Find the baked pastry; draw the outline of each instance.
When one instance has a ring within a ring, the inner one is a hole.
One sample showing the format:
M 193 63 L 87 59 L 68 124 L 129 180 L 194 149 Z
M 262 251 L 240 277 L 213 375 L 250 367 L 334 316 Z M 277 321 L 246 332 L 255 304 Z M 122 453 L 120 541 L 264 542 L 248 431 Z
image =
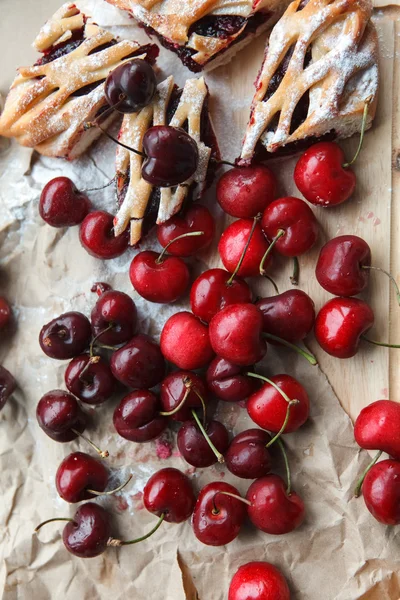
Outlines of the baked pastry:
M 109 72 L 129 58 L 137 56 L 154 63 L 158 54 L 158 47 L 152 44 L 143 46 L 131 41 L 118 41 L 107 31 L 88 21 L 87 17 L 78 10 L 74 4 L 67 3 L 62 6 L 42 28 L 33 45 L 43 56 L 31 67 L 21 67 L 7 97 L 4 109 L 0 118 L 0 136 L 15 137 L 21 145 L 30 147 L 45 155 L 73 159 L 82 153 L 101 133 L 96 127 L 85 131 L 84 123 L 93 119 L 108 107 L 104 93 L 104 82 Z M 115 111 L 102 123 L 106 126 L 118 115 Z
M 370 128 L 375 114 L 378 88 L 378 46 L 376 30 L 370 21 L 372 9 L 370 0 L 294 0 L 271 32 L 263 64 L 256 82 L 256 90 L 251 109 L 251 114 L 245 135 L 239 164 L 248 165 L 255 157 L 262 159 L 303 149 L 316 141 L 348 137 L 361 130 L 365 102 L 369 103 L 366 126 Z
M 229 61 L 235 53 L 250 42 L 255 36 L 271 27 L 283 12 L 290 0 L 122 0 L 106 0 L 118 8 L 128 11 L 145 29 L 151 35 L 156 35 L 163 46 L 177 54 L 182 61 L 191 71 L 198 72 L 209 66 L 214 68 Z
M 117 236 L 130 227 L 130 243 L 134 246 L 153 225 L 165 222 L 180 210 L 182 205 L 197 200 L 212 182 L 219 158 L 219 152 L 208 110 L 209 91 L 203 78 L 187 80 L 183 89 L 178 89 L 172 76 L 158 85 L 156 94 L 152 103 L 137 113 L 125 115 L 118 140 L 134 149 L 141 151 L 143 139 L 146 132 L 151 126 L 166 125 L 184 128 L 196 142 L 199 150 L 199 162 L 197 171 L 191 179 L 173 188 L 153 186 L 141 177 L 143 157 L 118 145 L 116 160 L 118 211 L 114 221 L 114 231 Z

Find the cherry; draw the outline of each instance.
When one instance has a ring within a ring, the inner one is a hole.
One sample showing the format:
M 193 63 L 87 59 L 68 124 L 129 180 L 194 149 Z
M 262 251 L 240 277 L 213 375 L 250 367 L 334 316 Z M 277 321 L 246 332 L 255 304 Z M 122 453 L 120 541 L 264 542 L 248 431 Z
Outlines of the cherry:
M 113 374 L 116 379 L 128 387 L 137 388 L 151 388 L 160 383 L 165 374 L 165 362 L 159 346 L 148 336 L 143 334 L 138 334 L 131 339 L 127 344 L 112 354 L 110 366 Z
M 247 509 L 249 518 L 254 525 L 263 532 L 273 535 L 280 535 L 288 533 L 299 527 L 303 522 L 305 515 L 305 510 L 303 501 L 295 492 L 287 491 L 285 483 L 282 478 L 274 474 L 269 474 L 253 482 L 247 491 L 246 498 L 251 504 Z
M 0 364 L 0 411 L 4 406 L 11 395 L 12 395 L 16 388 L 16 382 L 14 378 L 8 370 Z
M 191 288 L 190 297 L 191 306 L 193 314 L 203 321 L 208 322 L 222 309 L 232 304 L 241 303 L 251 303 L 252 299 L 252 293 L 250 288 L 245 281 L 236 277 L 232 279 L 232 275 L 225 270 L 216 268 L 208 270 L 203 273 L 196 279 Z
M 159 516 L 164 515 L 165 521 L 169 522 L 180 523 L 188 519 L 192 514 L 196 500 L 193 491 L 189 478 L 177 469 L 171 468 L 164 468 L 152 475 L 146 484 L 143 493 L 143 501 L 144 505 L 148 511 Z
M 315 308 L 314 303 L 310 297 L 302 290 L 292 289 L 272 297 L 264 298 L 255 303 L 262 313 L 263 317 L 263 332 L 272 334 L 292 343 L 298 342 L 302 340 L 309 334 L 313 327 L 315 320 Z M 272 339 L 270 343 L 274 343 Z
M 212 348 L 217 355 L 237 365 L 246 366 L 259 362 L 264 356 L 267 350 L 267 346 L 262 337 L 262 313 L 258 308 L 251 304 L 235 304 L 228 306 L 215 315 L 211 321 L 210 326 L 210 339 Z
M 220 357 L 216 357 L 211 363 L 208 368 L 206 377 L 208 386 L 210 390 L 217 398 L 226 402 L 239 402 L 244 400 L 257 390 L 259 386 L 257 381 L 247 376 L 243 368 L 228 361 Z
M 11 321 L 12 313 L 10 306 L 6 300 L 2 297 L 0 297 L 0 331 L 6 327 L 10 322 Z
M 380 462 L 376 464 L 371 468 L 366 476 L 362 486 L 363 497 L 367 508 L 376 520 L 386 525 L 400 525 L 400 462 L 389 459 Z
M 157 87 L 156 77 L 153 69 L 147 61 L 139 58 L 135 58 L 120 65 L 112 71 L 111 71 L 106 80 L 104 87 L 105 96 L 109 105 L 119 112 L 126 114 L 135 113 L 149 105 L 155 94 Z
M 161 350 L 165 358 L 181 369 L 188 370 L 195 370 L 204 367 L 212 360 L 214 353 L 210 341 L 208 327 L 204 324 L 192 314 L 186 311 L 182 311 L 173 315 L 168 319 L 163 328 L 160 341 Z
M 40 197 L 39 206 L 39 213 L 43 220 L 49 225 L 53 227 L 67 227 L 80 224 L 88 214 L 91 208 L 91 203 L 85 194 L 78 191 L 71 179 L 67 177 L 56 177 L 48 182 L 43 189 Z
M 61 463 L 57 470 L 56 477 L 56 487 L 59 494 L 65 501 L 72 503 L 78 502 L 92 498 L 98 494 L 92 494 L 92 489 L 96 492 L 104 492 L 108 482 L 108 473 L 102 462 L 88 455 L 81 452 L 76 452 L 67 456 Z
M 42 351 L 51 358 L 60 360 L 69 359 L 82 353 L 89 345 L 91 337 L 91 330 L 90 323 L 86 316 L 79 312 L 72 311 L 63 314 L 44 325 L 39 334 L 39 341 Z
M 202 468 L 210 466 L 218 461 L 223 462 L 223 456 L 229 445 L 229 435 L 227 430 L 223 424 L 215 420 L 210 420 L 204 428 L 208 438 L 206 438 L 196 421 L 187 421 L 183 423 L 178 432 L 177 437 L 177 443 L 179 451 L 185 460 L 191 465 L 197 468 Z
M 132 285 L 139 295 L 151 302 L 160 303 L 170 303 L 174 302 L 184 295 L 189 283 L 190 277 L 189 269 L 185 263 L 181 258 L 172 256 L 166 257 L 153 251 L 148 251 L 139 252 L 134 258 L 130 266 L 129 275 Z
M 281 572 L 271 564 L 267 562 L 249 562 L 238 569 L 232 579 L 229 590 L 228 600 L 290 600 L 290 593 L 288 585 Z
M 378 400 L 362 409 L 355 422 L 354 429 L 355 440 L 360 447 L 367 450 L 377 450 L 385 452 L 395 459 L 400 461 L 400 404 L 390 400 Z
M 192 409 L 202 407 L 202 402 L 207 400 L 208 393 L 203 379 L 198 375 L 189 371 L 175 371 L 167 376 L 162 382 L 160 392 L 160 398 L 163 412 L 176 421 L 186 421 L 192 419 Z
M 256 220 L 246 219 L 239 219 L 228 226 L 221 236 L 218 248 L 219 253 L 224 266 L 230 273 L 234 273 L 243 277 L 259 276 L 260 264 L 269 246 L 268 241 L 263 234 L 260 223 Z M 245 249 L 246 249 L 242 262 L 238 270 L 236 268 L 239 261 L 242 257 Z M 271 258 L 269 254 L 266 259 L 267 267 Z
M 158 241 L 164 249 L 169 243 L 168 250 L 169 254 L 173 256 L 187 257 L 195 255 L 200 251 L 209 246 L 213 238 L 215 230 L 214 220 L 208 209 L 204 206 L 197 204 L 193 204 L 185 213 L 174 216 L 167 221 L 158 225 L 157 230 Z M 183 237 L 177 241 L 176 238 L 192 232 L 200 232 L 204 233 L 200 236 Z
M 147 390 L 138 390 L 125 396 L 115 410 L 113 418 L 114 426 L 120 436 L 128 440 L 135 442 L 146 442 L 154 439 L 160 436 L 167 426 L 167 421 L 164 417 L 160 415 L 160 402 L 156 395 Z
M 224 482 L 213 482 L 206 485 L 201 491 L 199 495 L 194 509 L 192 523 L 194 532 L 197 539 L 206 545 L 217 546 L 221 546 L 229 543 L 235 539 L 238 535 L 246 515 L 246 507 L 236 488 L 231 485 Z
M 124 343 L 131 339 L 135 333 L 137 324 L 137 310 L 134 301 L 126 294 L 119 291 L 109 290 L 101 294 L 94 307 L 91 314 L 91 321 L 92 329 L 97 341 L 102 344 L 114 346 Z
M 86 424 L 86 416 L 81 409 L 75 397 L 71 394 L 62 390 L 52 390 L 44 395 L 40 400 L 36 409 L 36 417 L 39 425 L 44 432 L 52 439 L 59 442 L 68 442 L 74 440 L 85 430 Z
M 91 290 L 91 292 L 96 293 L 99 298 L 104 292 L 111 291 L 112 289 L 111 285 L 108 284 L 104 282 L 96 282 L 92 285 Z
M 129 241 L 129 232 L 124 232 L 118 236 L 114 235 L 113 215 L 104 211 L 94 211 L 86 216 L 80 226 L 80 242 L 90 255 L 107 260 L 117 257 L 123 254 L 128 247 Z
M 244 168 L 238 166 L 224 173 L 218 182 L 216 191 L 217 195 L 217 199 L 222 209 L 228 214 L 237 218 L 248 218 L 255 217 L 258 213 L 262 212 L 275 197 L 277 188 L 277 184 L 276 177 L 269 168 L 263 165 L 257 165 Z
M 229 471 L 238 477 L 248 479 L 255 479 L 264 476 L 270 472 L 271 468 L 271 457 L 269 451 L 266 447 L 271 438 L 268 433 L 260 429 L 249 429 L 238 434 L 232 441 L 225 455 L 225 461 Z
M 116 381 L 107 362 L 99 356 L 91 356 L 87 354 L 76 356 L 69 364 L 65 373 L 65 382 L 68 390 L 83 402 L 93 405 L 98 405 L 108 400 L 114 393 L 116 386 Z

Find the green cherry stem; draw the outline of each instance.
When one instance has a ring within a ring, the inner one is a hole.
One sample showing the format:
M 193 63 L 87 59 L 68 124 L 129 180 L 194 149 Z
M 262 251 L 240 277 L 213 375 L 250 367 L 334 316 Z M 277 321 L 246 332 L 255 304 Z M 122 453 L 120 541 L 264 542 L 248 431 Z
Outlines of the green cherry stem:
M 198 231 L 196 232 L 189 232 L 178 236 L 172 240 L 165 246 L 155 262 L 157 265 L 162 264 L 163 261 L 169 247 L 175 242 L 188 237 L 198 237 L 205 234 L 204 233 L 203 231 Z
M 165 411 L 158 413 L 162 416 L 168 417 L 173 415 L 177 413 L 184 406 L 189 395 L 192 390 L 192 382 L 188 377 L 188 379 L 184 381 L 184 386 L 185 384 L 186 390 L 184 396 L 181 401 L 175 408 L 170 411 Z
M 92 363 L 100 361 L 100 357 L 94 357 L 94 347 L 101 336 L 110 330 L 113 329 L 114 326 L 111 322 L 107 327 L 96 335 L 91 342 L 89 349 L 90 359 L 96 358 L 98 360 L 91 360 Z M 90 363 L 90 360 L 83 371 L 82 369 L 82 371 L 80 375 L 81 376 L 86 369 Z
M 270 253 L 277 242 L 286 232 L 284 230 L 280 229 L 279 229 L 276 235 L 271 242 L 260 263 L 260 268 L 259 266 L 260 274 L 261 276 L 265 276 L 265 270 L 264 268 L 265 262 Z
M 252 506 L 251 502 L 248 500 L 236 494 L 224 491 L 218 491 L 214 494 L 213 499 L 213 508 L 212 513 L 217 516 L 220 512 L 220 511 L 216 505 L 215 499 L 217 495 L 221 494 L 227 496 L 231 497 L 240 501 L 248 505 L 248 506 Z
M 109 453 L 107 450 L 103 451 L 87 437 L 75 429 L 71 428 L 71 431 L 81 438 L 86 442 L 98 453 L 101 458 L 105 458 L 109 457 Z
M 285 465 L 287 481 L 287 491 L 286 489 L 288 496 L 291 492 L 291 475 L 289 463 L 285 447 L 281 439 L 277 439 L 277 443 L 279 446 L 282 453 Z
M 98 191 L 105 189 L 110 186 L 114 183 L 116 182 L 116 176 L 113 177 L 113 178 L 109 180 L 109 182 L 104 185 L 100 187 L 92 188 L 81 190 L 81 193 L 87 193 L 91 192 Z
M 365 266 L 367 265 L 361 267 L 364 269 L 370 270 L 374 270 L 385 274 L 390 280 L 395 290 L 396 295 L 398 303 L 400 307 L 400 290 L 398 285 L 394 277 L 387 271 L 379 267 L 373 266 Z
M 360 496 L 362 485 L 367 474 L 370 470 L 373 467 L 380 457 L 382 455 L 383 451 L 379 451 L 375 456 L 374 458 L 366 468 L 357 482 L 354 492 L 354 496 L 357 498 Z
M 299 404 L 299 401 L 296 399 L 292 400 L 290 400 L 288 404 L 284 421 L 280 429 L 272 439 L 270 440 L 266 446 L 266 448 L 268 448 L 272 445 L 278 440 L 279 440 L 282 434 L 284 434 L 288 423 L 292 406 Z
M 111 538 L 107 541 L 107 546 L 114 547 L 119 547 L 127 545 L 131 545 L 139 543 L 147 539 L 153 535 L 159 528 L 163 522 L 165 518 L 165 513 L 162 513 L 156 525 L 146 534 L 138 538 L 131 540 L 127 541 Z
M 129 151 L 130 151 L 142 157 L 142 158 L 146 158 L 145 154 L 125 144 L 116 138 L 111 135 L 97 120 L 90 122 L 86 122 L 83 127 L 85 131 L 86 131 L 94 127 L 96 127 L 101 130 L 102 133 L 111 140 L 118 145 Z
M 372 95 L 366 99 L 364 107 L 360 136 L 359 143 L 357 150 L 351 161 L 343 164 L 343 168 L 347 168 L 351 166 L 357 159 L 360 153 L 362 147 L 366 126 L 368 111 L 369 105 L 372 99 Z
M 249 236 L 245 245 L 243 251 L 239 260 L 231 276 L 226 283 L 227 286 L 231 286 L 243 263 L 245 256 L 250 244 L 257 224 L 261 219 L 262 216 L 260 212 L 254 217 L 252 227 L 250 231 Z
M 115 489 L 108 491 L 102 491 L 104 492 L 88 489 L 87 488 L 87 492 L 93 495 L 97 496 L 101 496 L 105 495 L 107 496 L 112 495 L 120 491 L 131 481 L 132 477 L 132 475 L 130 475 L 126 481 Z
M 287 341 L 279 337 L 272 334 L 263 332 L 263 336 L 269 339 L 276 341 L 289 348 L 295 351 L 306 359 L 310 364 L 314 366 L 318 364 L 316 358 L 312 354 L 307 352 L 298 346 Z
M 400 345 L 386 343 L 382 342 L 377 342 L 379 341 L 372 340 L 362 335 L 361 338 L 363 340 L 371 344 L 378 346 L 390 348 L 399 349 L 400 347 Z
M 196 394 L 200 401 L 202 406 L 203 416 L 203 424 L 205 427 L 206 423 L 206 405 L 204 400 L 201 395 L 195 387 L 194 386 L 193 390 L 195 394 Z
M 38 533 L 39 531 L 43 526 L 53 522 L 60 521 L 73 522 L 73 519 L 71 518 L 64 518 L 58 517 L 56 518 L 52 518 L 45 521 L 41 523 L 34 529 L 34 533 Z
M 193 417 L 211 449 L 214 453 L 219 463 L 221 463 L 221 464 L 225 462 L 224 457 L 218 450 L 212 442 L 207 433 L 200 420 L 198 416 L 194 410 L 190 411 L 192 412 Z
M 290 280 L 293 286 L 298 286 L 299 282 L 299 278 L 300 268 L 299 261 L 297 257 L 293 257 L 293 270 L 292 275 L 290 278 Z
M 269 275 L 265 274 L 264 277 L 266 279 L 270 281 L 270 282 L 273 286 L 274 290 L 277 296 L 280 293 L 277 285 L 275 281 Z

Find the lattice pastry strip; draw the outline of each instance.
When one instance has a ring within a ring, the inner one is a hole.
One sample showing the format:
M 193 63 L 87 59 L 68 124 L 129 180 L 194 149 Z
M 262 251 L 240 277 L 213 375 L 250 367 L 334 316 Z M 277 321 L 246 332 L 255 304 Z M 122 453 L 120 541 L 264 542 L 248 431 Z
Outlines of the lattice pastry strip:
M 251 162 L 259 141 L 268 152 L 274 152 L 286 145 L 311 137 L 318 138 L 334 130 L 337 137 L 348 137 L 360 129 L 365 100 L 370 100 L 367 126 L 370 126 L 375 113 L 378 84 L 377 45 L 376 33 L 369 21 L 372 9 L 368 0 L 310 0 L 302 7 L 303 0 L 294 0 L 274 28 L 270 37 L 265 60 L 256 84 L 256 92 L 253 101 L 250 121 L 245 135 L 241 157 L 241 163 Z M 295 110 L 301 107 L 301 102 L 306 103 L 301 123 L 295 123 Z

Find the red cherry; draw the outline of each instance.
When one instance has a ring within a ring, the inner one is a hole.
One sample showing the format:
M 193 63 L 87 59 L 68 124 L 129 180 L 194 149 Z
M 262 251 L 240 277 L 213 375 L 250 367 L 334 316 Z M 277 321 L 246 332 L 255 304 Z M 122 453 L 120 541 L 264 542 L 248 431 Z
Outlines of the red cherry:
M 103 293 L 113 290 L 112 289 L 112 287 L 108 284 L 104 282 L 96 282 L 92 285 L 91 290 L 91 292 L 96 293 L 99 298 Z
M 14 378 L 9 371 L 0 365 L 0 411 L 4 406 L 11 395 L 12 395 L 16 388 L 16 382 Z
M 367 474 L 362 485 L 362 490 L 365 503 L 367 508 L 376 520 L 386 525 L 400 525 L 400 462 L 393 460 L 384 460 L 374 465 Z
M 131 339 L 135 333 L 137 324 L 137 310 L 134 301 L 126 294 L 119 291 L 109 290 L 101 294 L 94 307 L 91 314 L 91 323 L 93 332 L 99 342 L 103 344 L 112 346 L 124 343 Z
M 263 332 L 277 336 L 291 343 L 299 342 L 305 338 L 313 328 L 315 319 L 315 306 L 313 301 L 305 292 L 296 289 L 292 289 L 272 297 L 264 298 L 255 303 L 262 313 L 263 317 Z
M 197 468 L 204 468 L 215 464 L 218 460 L 217 455 L 211 447 L 195 421 L 185 421 L 180 428 L 177 435 L 177 443 L 179 451 L 184 459 L 191 465 Z M 210 420 L 204 428 L 208 438 L 222 456 L 229 446 L 229 435 L 227 430 L 223 424 L 215 420 Z
M 187 257 L 195 255 L 200 251 L 209 246 L 213 238 L 215 230 L 214 220 L 208 209 L 204 206 L 198 204 L 194 204 L 183 214 L 175 215 L 171 219 L 157 226 L 157 235 L 159 243 L 165 248 L 169 243 L 168 253 L 173 256 Z M 192 232 L 204 232 L 201 236 L 188 237 L 172 242 L 175 238 Z
M 175 371 L 167 376 L 162 382 L 160 392 L 160 399 L 162 407 L 162 411 L 166 413 L 173 413 L 168 417 L 176 421 L 186 421 L 192 418 L 192 409 L 203 407 L 200 397 L 206 402 L 208 394 L 203 379 L 198 375 L 189 371 Z
M 225 308 L 214 316 L 210 324 L 210 337 L 212 348 L 217 355 L 237 365 L 246 366 L 259 362 L 264 356 L 268 348 L 262 337 L 262 313 L 258 308 L 251 304 L 234 304 Z
M 189 270 L 183 259 L 173 256 L 161 258 L 159 253 L 152 251 L 144 251 L 137 254 L 132 261 L 130 266 L 129 275 L 132 285 L 139 295 L 149 301 L 157 303 L 171 303 L 183 296 L 189 284 L 190 276 Z
M 116 385 L 116 381 L 107 362 L 99 356 L 91 356 L 84 354 L 73 359 L 69 364 L 65 373 L 65 381 L 67 389 L 76 396 L 83 402 L 93 405 L 98 405 L 106 401 L 113 395 Z
M 250 219 L 239 219 L 228 226 L 221 236 L 218 248 L 219 253 L 224 266 L 230 273 L 234 273 L 238 263 L 242 256 L 254 227 L 254 230 L 244 256 L 243 261 L 236 275 L 244 277 L 250 277 L 259 275 L 260 264 L 269 246 L 269 242 L 264 236 L 259 222 L 255 223 Z M 270 255 L 268 255 L 265 265 L 266 269 L 271 259 Z
M 286 485 L 282 478 L 277 475 L 269 474 L 253 482 L 250 486 L 246 495 L 251 504 L 247 509 L 249 518 L 257 528 L 266 533 L 273 535 L 280 535 L 288 533 L 299 527 L 303 522 L 305 515 L 304 503 L 301 499 L 295 492 L 287 493 Z
M 67 456 L 58 467 L 56 475 L 56 487 L 59 494 L 65 501 L 72 503 L 78 502 L 89 499 L 95 496 L 87 490 L 94 490 L 97 492 L 103 492 L 107 486 L 108 480 L 108 473 L 102 462 L 88 455 L 81 452 L 76 452 Z
M 159 516 L 165 515 L 164 520 L 168 522 L 180 523 L 188 519 L 192 514 L 196 500 L 193 491 L 191 483 L 188 477 L 178 470 L 173 468 L 164 468 L 152 475 L 146 484 L 143 494 L 143 499 L 144 505 L 148 511 Z
M 114 412 L 113 420 L 114 426 L 120 436 L 128 440 L 135 442 L 146 442 L 154 439 L 160 436 L 167 426 L 167 420 L 160 415 L 160 402 L 156 395 L 147 390 L 137 390 L 124 397 L 116 408 Z
M 188 370 L 195 370 L 206 366 L 212 359 L 214 355 L 210 342 L 208 327 L 204 324 L 192 314 L 186 311 L 182 311 L 175 314 L 168 319 L 163 328 L 160 341 L 161 350 L 165 358 L 181 369 Z
M 113 374 L 116 379 L 125 385 L 132 388 L 151 388 L 159 384 L 162 380 L 165 374 L 165 362 L 159 346 L 148 336 L 143 334 L 138 334 L 131 339 L 127 344 L 112 354 L 110 366 Z
M 237 571 L 232 579 L 229 590 L 228 600 L 290 600 L 290 593 L 288 585 L 285 579 L 279 570 L 268 562 L 250 562 L 240 567 Z
M 42 430 L 52 439 L 59 442 L 68 442 L 75 439 L 85 430 L 86 424 L 86 416 L 81 409 L 75 397 L 71 394 L 62 390 L 53 390 L 45 394 L 40 400 L 36 409 L 36 415 L 38 423 Z
M 369 305 L 361 300 L 353 298 L 333 298 L 324 305 L 319 312 L 316 318 L 315 327 L 315 336 L 317 341 L 324 351 L 332 356 L 343 359 L 352 357 L 357 353 L 361 336 L 371 328 L 374 322 L 374 315 L 372 310 Z
M 258 389 L 259 385 L 257 380 L 245 375 L 245 369 L 226 360 L 220 357 L 216 357 L 209 366 L 206 377 L 208 386 L 210 390 L 217 398 L 226 402 L 240 402 L 247 398 Z
M 355 422 L 354 429 L 355 440 L 360 447 L 367 450 L 379 450 L 385 452 L 395 459 L 400 461 L 400 404 L 390 400 L 378 400 L 364 408 L 360 413 Z
M 263 165 L 257 165 L 245 168 L 236 167 L 224 173 L 218 182 L 217 187 L 217 199 L 222 209 L 228 214 L 234 217 L 241 218 L 248 218 L 255 217 L 258 213 L 262 212 L 275 197 L 277 188 L 277 184 L 276 177 L 269 168 Z
M 231 485 L 223 482 L 212 482 L 207 485 L 201 490 L 194 509 L 192 523 L 194 532 L 198 540 L 207 545 L 216 546 L 226 545 L 235 539 L 238 535 L 246 515 L 246 504 L 239 499 L 226 494 L 233 494 L 240 497 L 238 490 Z
M 222 309 L 232 304 L 243 303 L 251 303 L 252 299 L 252 293 L 250 288 L 245 281 L 236 277 L 232 279 L 232 275 L 223 269 L 210 269 L 201 274 L 193 283 L 190 294 L 190 301 L 193 314 L 203 321 L 210 322 L 214 315 Z
M 88 214 L 91 208 L 91 203 L 85 194 L 79 192 L 72 181 L 66 177 L 56 177 L 47 183 L 42 191 L 39 202 L 39 213 L 43 220 L 52 227 L 67 227 L 80 224 Z
M 321 142 L 312 146 L 301 156 L 296 165 L 294 173 L 295 184 L 308 202 L 325 207 L 338 205 L 350 198 L 354 191 L 356 183 L 356 177 L 353 171 L 348 168 L 344 168 L 345 160 L 343 151 L 335 142 Z
M 97 504 L 93 503 L 86 503 L 80 507 L 75 514 L 72 522 L 67 523 L 63 532 L 63 541 L 66 548 L 72 554 L 81 558 L 91 558 L 101 555 L 107 548 L 108 542 L 111 536 L 110 521 L 110 517 L 106 510 Z
M 271 468 L 271 457 L 269 451 L 266 447 L 271 438 L 268 433 L 260 429 L 250 429 L 240 433 L 233 439 L 225 456 L 226 465 L 230 472 L 239 477 L 249 479 L 255 479 L 264 476 L 270 472 Z
M 88 253 L 97 258 L 110 259 L 120 256 L 127 250 L 129 242 L 129 233 L 125 232 L 118 236 L 114 236 L 113 225 L 113 215 L 104 211 L 96 211 L 87 215 L 81 224 L 80 229 L 80 239 L 82 246 L 86 249 Z
M 11 319 L 12 316 L 12 312 L 10 306 L 6 300 L 2 297 L 0 297 L 0 331 L 6 327 L 9 323 Z
M 51 358 L 60 360 L 69 359 L 82 353 L 89 345 L 91 337 L 91 329 L 89 321 L 81 312 L 72 311 L 63 314 L 57 317 L 42 327 L 39 336 L 40 347 L 45 354 Z

